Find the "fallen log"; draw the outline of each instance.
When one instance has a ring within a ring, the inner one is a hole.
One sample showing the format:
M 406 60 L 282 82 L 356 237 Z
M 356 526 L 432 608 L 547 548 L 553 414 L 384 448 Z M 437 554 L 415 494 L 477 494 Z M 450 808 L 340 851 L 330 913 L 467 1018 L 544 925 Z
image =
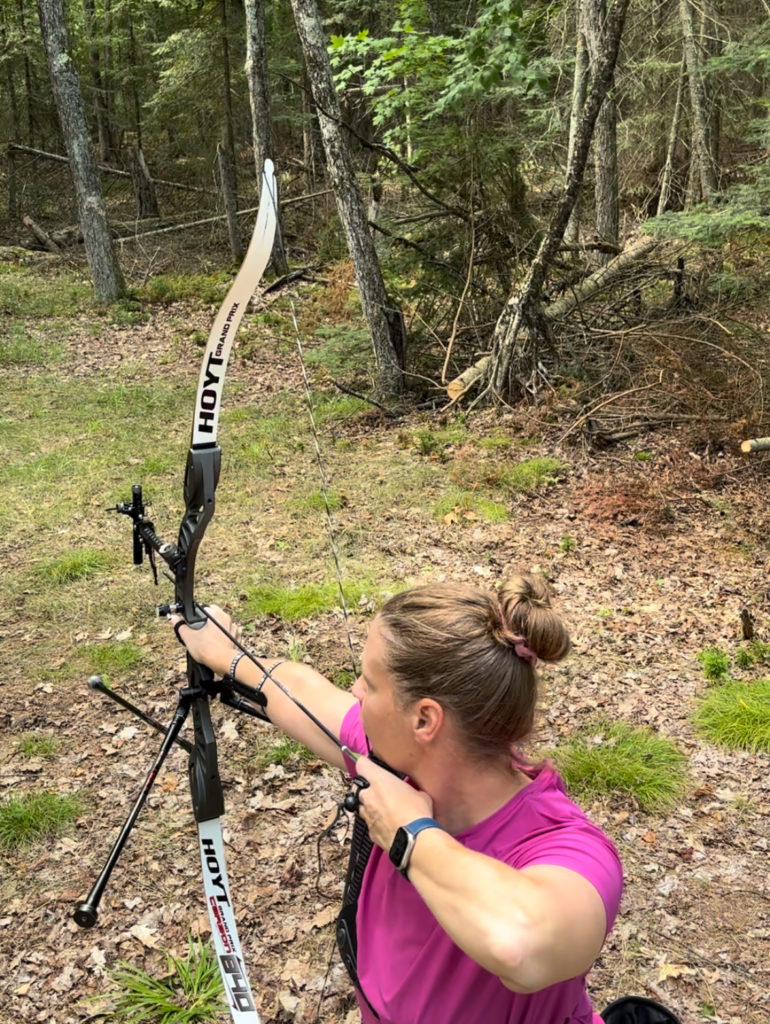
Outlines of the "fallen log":
M 546 324 L 554 324 L 583 303 L 591 299 L 604 288 L 614 285 L 637 262 L 645 257 L 661 244 L 659 240 L 650 236 L 643 236 L 628 246 L 615 258 L 595 271 L 580 284 L 549 305 L 541 307 Z M 455 403 L 482 378 L 486 376 L 492 357 L 487 353 L 446 385 L 446 390 L 451 402 Z M 518 301 L 518 294 L 509 299 L 501 316 L 511 319 Z M 521 331 L 522 342 L 528 338 L 528 329 L 524 326 Z
M 750 439 L 742 442 L 741 447 L 741 451 L 745 453 L 760 451 L 770 450 L 770 437 L 766 437 L 764 438 Z
M 47 251 L 58 254 L 61 252 L 61 248 L 53 238 L 29 216 L 25 215 L 22 222 L 24 226 L 30 231 L 37 240 Z
M 69 164 L 68 156 L 48 152 L 15 143 L 9 143 L 7 147 L 7 154 L 20 153 L 51 161 Z M 181 190 L 197 192 L 211 195 L 216 193 L 216 189 L 197 186 L 156 178 L 152 178 L 153 183 Z M 116 177 L 131 178 L 130 172 L 102 164 L 97 165 L 101 173 Z

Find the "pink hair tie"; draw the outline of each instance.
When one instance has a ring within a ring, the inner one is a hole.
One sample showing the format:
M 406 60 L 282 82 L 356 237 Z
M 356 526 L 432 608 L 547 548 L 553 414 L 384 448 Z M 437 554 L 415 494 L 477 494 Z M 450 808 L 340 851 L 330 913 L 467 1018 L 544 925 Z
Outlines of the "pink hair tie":
M 537 655 L 531 649 L 523 637 L 515 637 L 513 644 L 513 648 L 516 655 L 521 659 L 525 661 L 534 669 L 538 661 Z

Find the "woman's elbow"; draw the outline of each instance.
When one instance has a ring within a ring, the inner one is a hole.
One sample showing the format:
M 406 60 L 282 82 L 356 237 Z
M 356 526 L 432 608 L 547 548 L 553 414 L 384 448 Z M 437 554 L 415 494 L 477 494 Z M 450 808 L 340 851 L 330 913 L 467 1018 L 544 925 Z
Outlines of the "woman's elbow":
M 595 955 L 586 953 L 581 956 L 575 949 L 565 955 L 566 951 L 558 947 L 562 944 L 538 940 L 532 929 L 527 936 L 520 936 L 499 951 L 501 969 L 497 975 L 505 987 L 519 994 L 531 994 L 563 981 L 586 974 L 594 963 Z

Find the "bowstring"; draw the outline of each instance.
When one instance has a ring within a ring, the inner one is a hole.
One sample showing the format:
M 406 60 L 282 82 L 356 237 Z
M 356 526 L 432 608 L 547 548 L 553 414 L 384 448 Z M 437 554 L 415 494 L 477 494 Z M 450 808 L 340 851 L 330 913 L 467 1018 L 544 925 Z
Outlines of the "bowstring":
M 359 675 L 358 660 L 354 649 L 348 604 L 344 590 L 342 568 L 337 536 L 328 495 L 328 477 L 325 458 L 322 451 L 319 432 L 314 412 L 309 380 L 292 287 L 290 287 L 286 290 L 294 332 L 296 349 L 300 366 L 320 485 L 330 547 L 335 568 L 336 579 L 352 667 L 355 676 Z M 315 1013 L 314 1024 L 320 1021 L 325 996 L 336 954 L 336 935 L 332 939 L 330 953 Z M 285 267 L 289 268 L 288 255 L 284 244 L 276 182 L 276 194 L 270 192 L 276 214 L 276 228 L 275 239 Z M 320 880 L 322 871 L 321 840 L 332 831 L 340 820 L 341 804 L 333 821 L 318 838 L 317 851 L 319 871 L 315 887 L 320 890 Z
M 312 396 L 298 320 L 296 306 L 291 288 L 287 288 L 286 294 L 288 299 L 295 338 L 295 344 L 302 376 L 304 393 L 313 443 L 315 460 L 318 471 L 324 512 L 332 557 L 334 563 L 337 585 L 353 672 L 356 677 L 359 673 L 358 660 L 354 648 L 348 603 L 345 595 L 340 552 L 329 498 L 328 477 L 326 461 L 322 451 L 319 432 L 313 408 Z M 284 244 L 277 194 L 270 193 L 276 212 L 276 230 L 275 239 L 285 267 L 289 267 L 287 252 Z

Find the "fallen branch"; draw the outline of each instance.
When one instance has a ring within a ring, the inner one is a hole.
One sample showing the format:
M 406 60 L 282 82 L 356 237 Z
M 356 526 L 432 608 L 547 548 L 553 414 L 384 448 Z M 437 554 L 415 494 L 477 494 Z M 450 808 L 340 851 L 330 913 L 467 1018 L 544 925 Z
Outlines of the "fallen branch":
M 61 248 L 44 229 L 39 226 L 30 216 L 24 216 L 22 223 L 28 229 L 43 246 L 47 251 L 58 254 L 61 252 Z
M 39 159 L 44 159 L 55 162 L 69 163 L 69 157 L 44 151 L 11 142 L 7 148 L 9 155 L 16 152 L 34 156 Z M 153 183 L 162 185 L 181 190 L 197 192 L 207 194 L 216 194 L 216 190 L 157 178 L 152 178 Z M 107 165 L 98 165 L 100 172 L 111 176 L 128 178 L 132 177 L 130 172 Z
M 562 436 L 560 442 L 564 441 L 566 437 L 581 426 L 587 421 L 593 418 L 595 414 L 600 409 L 631 394 L 657 387 L 662 381 L 662 370 L 658 380 L 643 386 L 635 387 L 611 396 L 599 402 L 578 418 Z
M 741 447 L 741 451 L 745 453 L 760 451 L 770 450 L 770 437 L 766 437 L 764 438 L 750 439 L 742 442 Z
M 628 246 L 617 256 L 559 299 L 542 309 L 544 320 L 550 324 L 563 318 L 582 303 L 594 297 L 602 288 L 610 286 L 617 282 L 633 264 L 644 258 L 660 244 L 658 240 L 650 236 L 644 236 Z M 491 355 L 485 355 L 455 378 L 445 388 L 452 403 L 457 402 L 480 379 L 485 376 L 491 360 Z

